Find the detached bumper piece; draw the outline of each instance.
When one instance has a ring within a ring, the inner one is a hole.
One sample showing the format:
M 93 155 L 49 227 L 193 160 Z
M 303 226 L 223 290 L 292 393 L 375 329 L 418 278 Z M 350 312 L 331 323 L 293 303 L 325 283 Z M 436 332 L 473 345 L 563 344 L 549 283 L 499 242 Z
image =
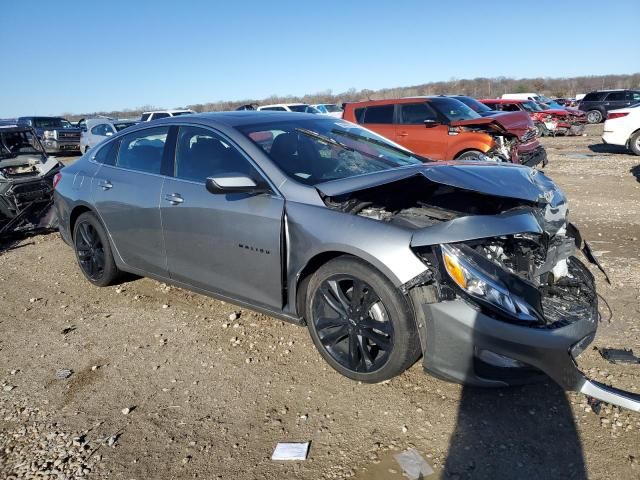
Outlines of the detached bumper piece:
M 55 223 L 53 216 L 53 191 L 51 178 L 44 178 L 38 181 L 15 183 L 7 188 L 4 192 L 0 193 L 0 237 L 14 233 L 30 231 L 42 228 L 51 228 Z
M 545 150 L 543 146 L 540 146 L 531 151 L 525 152 L 519 152 L 518 156 L 521 164 L 526 166 L 533 167 L 540 164 L 544 167 L 548 164 L 548 158 Z

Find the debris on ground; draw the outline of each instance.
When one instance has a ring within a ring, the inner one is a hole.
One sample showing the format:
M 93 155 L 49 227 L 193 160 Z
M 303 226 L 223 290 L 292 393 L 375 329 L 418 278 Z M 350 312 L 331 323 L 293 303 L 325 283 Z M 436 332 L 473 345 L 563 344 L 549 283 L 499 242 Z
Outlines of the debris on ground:
M 405 475 L 411 480 L 417 480 L 434 473 L 433 469 L 426 461 L 416 449 L 412 448 L 408 449 L 393 456 L 402 469 Z
M 66 335 L 74 331 L 77 327 L 75 325 L 71 325 L 69 326 L 64 328 L 61 332 L 62 335 Z
M 306 460 L 309 450 L 310 442 L 279 442 L 276 447 L 272 455 L 272 460 L 279 461 L 287 461 Z
M 602 357 L 608 361 L 615 364 L 640 364 L 640 357 L 634 356 L 632 349 L 630 349 L 601 348 L 599 351 Z
M 63 368 L 56 370 L 55 374 L 56 378 L 61 379 L 66 379 L 70 377 L 73 373 L 73 371 L 69 369 Z

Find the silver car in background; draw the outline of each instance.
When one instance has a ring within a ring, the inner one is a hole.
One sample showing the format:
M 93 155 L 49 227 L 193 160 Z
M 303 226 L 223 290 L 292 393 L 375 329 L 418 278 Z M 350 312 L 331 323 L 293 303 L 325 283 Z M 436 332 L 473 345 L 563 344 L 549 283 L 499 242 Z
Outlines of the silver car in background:
M 335 370 L 356 381 L 380 382 L 403 372 L 422 356 L 424 369 L 446 379 L 479 386 L 502 386 L 539 380 L 547 375 L 563 387 L 639 411 L 638 396 L 588 380 L 574 361 L 593 339 L 599 319 L 594 278 L 578 257 L 580 247 L 590 252 L 576 228 L 568 222 L 566 197 L 547 176 L 527 167 L 476 162 L 430 162 L 357 125 L 321 115 L 246 111 L 176 117 L 138 125 L 117 134 L 63 170 L 57 179 L 55 202 L 62 236 L 74 249 L 82 273 L 95 286 L 109 286 L 124 270 L 229 301 L 307 327 L 320 354 Z
M 139 121 L 125 119 L 121 120 L 117 120 L 109 118 L 96 118 L 92 119 L 81 120 L 78 124 L 82 131 L 80 139 L 80 149 L 82 153 L 86 153 L 92 148 L 107 138 L 114 135 L 118 132 L 139 123 Z

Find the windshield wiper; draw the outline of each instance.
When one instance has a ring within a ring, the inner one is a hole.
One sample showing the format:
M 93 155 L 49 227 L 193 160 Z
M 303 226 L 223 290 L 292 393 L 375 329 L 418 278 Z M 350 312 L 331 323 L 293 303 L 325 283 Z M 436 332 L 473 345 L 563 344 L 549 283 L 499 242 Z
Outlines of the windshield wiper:
M 432 162 L 432 160 L 413 153 L 414 152 L 409 152 L 401 148 L 388 144 L 385 142 L 363 136 L 349 132 L 334 129 L 330 132 L 337 135 L 341 135 L 355 140 L 364 141 L 401 154 L 405 157 L 413 157 L 418 159 L 424 162 Z M 361 152 L 358 150 L 361 154 L 365 152 Z M 380 158 L 379 156 L 374 158 Z

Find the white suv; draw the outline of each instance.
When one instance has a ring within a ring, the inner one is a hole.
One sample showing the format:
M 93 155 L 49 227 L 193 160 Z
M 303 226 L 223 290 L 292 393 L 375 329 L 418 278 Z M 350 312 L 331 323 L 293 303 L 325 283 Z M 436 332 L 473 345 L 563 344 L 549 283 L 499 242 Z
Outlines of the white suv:
M 605 144 L 609 144 L 623 146 L 631 149 L 634 154 L 640 155 L 640 103 L 637 103 L 633 106 L 609 111 L 604 126 L 604 131 L 602 136 L 602 140 Z
M 320 113 L 319 111 L 310 105 L 302 103 L 290 103 L 288 104 L 274 104 L 261 106 L 257 107 L 257 111 L 285 111 L 292 112 L 311 113 L 316 114 Z
M 142 113 L 140 121 L 144 122 L 149 121 L 156 120 L 162 118 L 172 117 L 176 116 L 192 114 L 197 113 L 193 111 L 188 109 L 174 109 L 172 110 L 165 110 L 144 112 Z

